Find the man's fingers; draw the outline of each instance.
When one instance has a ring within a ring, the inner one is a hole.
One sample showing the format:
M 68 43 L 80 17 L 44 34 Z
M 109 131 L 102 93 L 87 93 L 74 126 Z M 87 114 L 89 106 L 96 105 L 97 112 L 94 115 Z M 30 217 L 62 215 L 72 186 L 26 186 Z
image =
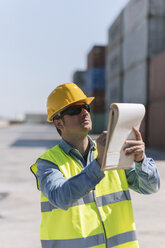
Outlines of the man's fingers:
M 125 144 L 132 145 L 144 145 L 144 142 L 139 140 L 127 140 L 126 139 Z
M 145 151 L 145 143 L 144 143 L 140 132 L 134 127 L 132 128 L 136 136 L 136 140 L 126 140 L 125 143 L 126 144 L 130 146 L 124 149 L 126 155 L 134 155 L 134 160 L 137 162 L 142 161 L 144 157 Z
M 142 150 L 138 150 L 134 151 L 128 152 L 127 151 L 126 156 L 135 155 L 139 155 L 143 154 Z
M 125 151 L 126 153 L 139 152 L 137 153 L 142 152 L 144 151 L 144 146 L 132 146 L 134 147 L 126 148 Z
M 132 128 L 135 133 L 137 141 L 138 140 L 142 140 L 142 137 L 140 132 L 134 127 Z
M 99 137 L 102 139 L 106 139 L 107 133 L 107 131 L 103 131 Z

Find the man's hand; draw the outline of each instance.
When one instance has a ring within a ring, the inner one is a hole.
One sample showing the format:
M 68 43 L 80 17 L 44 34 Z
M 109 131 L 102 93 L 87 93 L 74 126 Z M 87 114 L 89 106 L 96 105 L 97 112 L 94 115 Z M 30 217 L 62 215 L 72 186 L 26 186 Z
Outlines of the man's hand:
M 136 140 L 126 140 L 125 143 L 126 144 L 130 146 L 130 147 L 123 149 L 125 150 L 125 154 L 128 155 L 132 155 L 132 154 L 134 155 L 134 159 L 136 162 L 140 162 L 144 159 L 145 151 L 145 145 L 142 139 L 141 133 L 134 127 L 133 126 L 133 131 L 134 131 L 136 136 Z
M 104 150 L 106 142 L 107 131 L 103 131 L 97 139 L 96 141 L 98 154 L 97 160 L 101 168 L 101 166 L 104 152 Z

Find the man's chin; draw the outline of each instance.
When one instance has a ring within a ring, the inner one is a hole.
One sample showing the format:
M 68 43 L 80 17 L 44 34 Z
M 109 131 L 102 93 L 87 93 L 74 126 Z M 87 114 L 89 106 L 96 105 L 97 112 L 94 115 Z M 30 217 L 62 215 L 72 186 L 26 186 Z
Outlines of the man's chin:
M 84 131 L 85 129 L 88 134 L 92 129 L 91 125 L 87 125 L 85 126 L 84 127 Z

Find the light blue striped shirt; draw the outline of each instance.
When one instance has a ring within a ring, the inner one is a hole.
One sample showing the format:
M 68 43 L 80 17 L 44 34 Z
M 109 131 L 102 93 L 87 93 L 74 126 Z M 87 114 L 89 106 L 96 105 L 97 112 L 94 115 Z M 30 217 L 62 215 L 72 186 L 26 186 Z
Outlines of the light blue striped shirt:
M 93 189 L 102 180 L 104 176 L 104 172 L 101 171 L 98 163 L 96 159 L 94 159 L 94 150 L 96 149 L 95 144 L 92 139 L 88 135 L 90 143 L 90 147 L 86 161 L 77 149 L 73 148 L 72 146 L 62 139 L 59 144 L 61 148 L 65 153 L 70 155 L 74 159 L 82 166 L 82 170 L 79 174 L 68 179 L 65 178 L 58 168 L 58 166 L 48 161 L 41 159 L 39 160 L 38 165 L 37 177 L 40 184 L 40 188 L 42 192 L 56 208 L 67 210 L 74 202 L 84 196 Z M 131 169 L 125 171 L 129 187 L 130 188 L 139 193 L 146 194 L 150 194 L 158 191 L 160 184 L 160 179 L 158 171 L 154 161 L 152 158 L 147 158 L 146 155 L 143 161 L 139 163 L 135 162 Z

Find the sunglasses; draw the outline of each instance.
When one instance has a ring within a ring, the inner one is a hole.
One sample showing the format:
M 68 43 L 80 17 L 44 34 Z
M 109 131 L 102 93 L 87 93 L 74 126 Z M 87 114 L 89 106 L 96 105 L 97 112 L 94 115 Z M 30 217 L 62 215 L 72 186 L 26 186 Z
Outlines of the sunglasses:
M 84 105 L 79 105 L 81 106 L 77 105 L 71 106 L 64 110 L 59 113 L 58 118 L 63 118 L 64 115 L 69 115 L 71 116 L 80 114 L 82 110 L 83 109 L 88 110 L 86 111 L 90 112 L 90 106 L 86 104 Z

